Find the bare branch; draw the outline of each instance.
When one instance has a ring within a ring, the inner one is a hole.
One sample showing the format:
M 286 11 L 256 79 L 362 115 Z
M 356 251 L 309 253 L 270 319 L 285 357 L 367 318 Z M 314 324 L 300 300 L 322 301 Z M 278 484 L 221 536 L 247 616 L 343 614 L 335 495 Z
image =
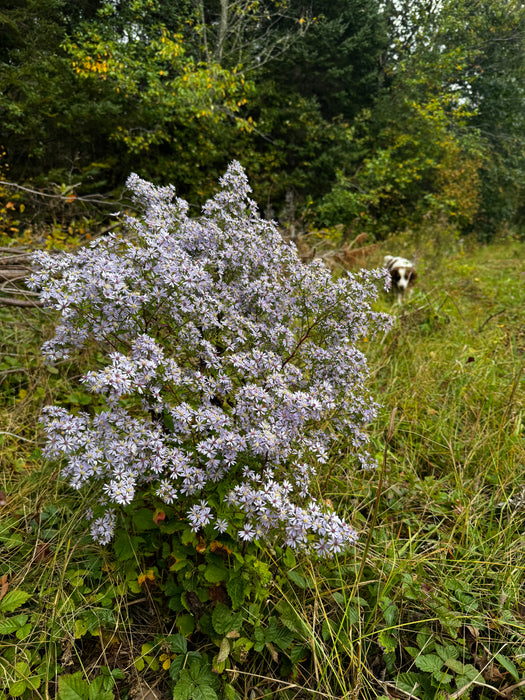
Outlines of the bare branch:
M 0 306 L 3 305 L 22 307 L 41 307 L 43 306 L 42 302 L 35 300 L 31 300 L 17 299 L 5 297 L 0 297 Z
M 94 204 L 100 204 L 114 206 L 118 205 L 119 201 L 111 201 L 100 199 L 98 199 L 98 195 L 89 195 L 81 196 L 76 194 L 72 195 L 54 194 L 32 189 L 12 182 L 0 180 L 0 184 L 32 194 L 43 197 L 55 199 L 71 203 L 78 201 L 80 202 Z

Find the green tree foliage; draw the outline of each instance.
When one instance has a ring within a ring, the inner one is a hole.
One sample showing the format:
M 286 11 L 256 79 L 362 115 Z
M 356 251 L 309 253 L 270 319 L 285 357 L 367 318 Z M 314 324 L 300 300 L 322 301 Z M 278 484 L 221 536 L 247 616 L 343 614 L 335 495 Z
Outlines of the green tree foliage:
M 258 171 L 250 173 L 259 201 L 269 201 L 282 219 L 288 221 L 305 210 L 309 203 L 330 191 L 340 164 L 356 158 L 356 145 L 350 136 L 349 127 L 355 117 L 366 105 L 370 106 L 377 95 L 381 77 L 380 56 L 386 45 L 386 27 L 375 0 L 330 1 L 318 0 L 312 4 L 311 23 L 307 31 L 294 35 L 294 41 L 286 43 L 286 50 L 282 52 L 283 43 L 274 44 L 276 51 L 255 75 L 255 92 L 248 106 L 256 127 L 249 141 L 250 155 L 246 160 L 247 152 L 236 152 L 236 157 L 247 163 L 249 169 L 261 161 L 271 163 L 267 178 L 260 180 Z M 296 2 L 292 2 L 289 11 L 296 11 L 292 21 L 281 13 L 274 25 L 275 38 L 279 41 L 309 14 Z M 279 177 L 275 178 L 275 165 L 280 167 Z
M 414 3 L 390 2 L 385 7 L 392 39 L 385 61 L 385 85 L 372 111 L 362 114 L 355 133 L 362 144 L 363 156 L 355 162 L 345 163 L 339 172 L 336 185 L 319 206 L 320 217 L 332 223 L 345 222 L 357 233 L 367 230 L 382 238 L 399 229 L 424 227 L 439 222 L 456 231 L 469 229 L 478 218 L 480 209 L 486 205 L 482 184 L 483 170 L 494 165 L 497 155 L 490 148 L 479 122 L 483 109 L 482 99 L 475 94 L 482 88 L 482 73 L 478 61 L 481 49 L 472 40 L 473 33 L 462 13 L 467 5 L 458 8 L 458 3 Z M 507 90 L 516 78 L 516 74 L 506 77 Z
M 451 132 L 448 104 L 435 98 L 424 102 L 406 101 L 381 105 L 389 118 L 378 125 L 370 113 L 365 113 L 357 135 L 362 131 L 361 142 L 366 155 L 355 166 L 350 174 L 342 170 L 338 172 L 336 184 L 319 203 L 318 210 L 321 220 L 333 224 L 343 223 L 348 229 L 348 234 L 373 233 L 376 238 L 384 238 L 396 231 L 408 228 L 419 229 L 425 221 L 430 224 L 438 222 L 457 230 L 470 225 L 478 209 L 479 197 L 479 147 L 476 138 L 457 139 Z M 460 122 L 462 110 L 456 109 L 453 118 Z
M 253 94 L 253 82 L 244 77 L 291 43 L 294 34 L 304 33 L 310 21 L 300 8 L 290 8 L 288 2 L 199 2 L 162 3 L 157 0 L 126 0 L 116 3 L 99 0 L 75 4 L 65 0 L 26 0 L 23 4 L 12 3 L 0 14 L 0 32 L 7 38 L 1 55 L 0 82 L 2 87 L 0 141 L 8 144 L 7 158 L 14 179 L 20 180 L 51 172 L 58 183 L 72 177 L 85 185 L 106 189 L 122 183 L 132 169 L 159 180 L 174 182 L 182 193 L 199 197 L 208 194 L 216 175 L 235 154 L 257 154 L 258 148 L 245 137 L 254 133 L 253 115 L 240 113 Z M 253 171 L 265 170 L 265 166 L 254 163 Z M 260 153 L 261 161 L 273 160 Z M 290 25 L 281 24 L 286 15 Z M 273 137 L 263 135 L 268 144 Z
M 253 96 L 247 107 L 253 128 L 238 135 L 232 140 L 231 151 L 239 161 L 247 163 L 258 201 L 266 205 L 266 211 L 272 218 L 276 216 L 285 223 L 303 215 L 310 199 L 330 190 L 338 162 L 347 158 L 353 146 L 348 137 L 346 126 L 338 121 L 325 120 L 317 100 L 294 93 L 287 93 L 272 80 L 256 83 Z
M 286 220 L 315 211 L 316 224 L 343 224 L 348 233 L 365 231 L 381 238 L 398 229 L 422 227 L 424 221 L 443 221 L 454 230 L 484 229 L 488 236 L 504 223 L 523 215 L 525 106 L 524 102 L 525 10 L 518 0 L 188 0 L 167 3 L 160 0 L 6 0 L 0 12 L 0 146 L 5 147 L 10 179 L 39 187 L 53 183 L 75 187 L 76 193 L 107 192 L 120 187 L 131 170 L 156 181 L 174 183 L 179 193 L 195 204 L 207 197 L 218 175 L 234 157 L 246 166 L 257 198 L 270 214 Z
M 92 104 L 92 112 L 96 112 L 97 107 L 88 91 L 81 92 L 75 89 L 75 80 L 69 61 L 59 47 L 67 27 L 65 3 L 60 0 L 7 0 L 0 13 L 0 140 L 6 149 L 13 172 L 18 178 L 33 177 L 45 168 L 50 169 L 74 159 L 71 127 L 82 110 Z M 77 145 L 82 143 L 86 133 L 77 132 Z M 77 18 L 81 8 L 75 8 Z
M 315 13 L 310 30 L 297 40 L 288 51 L 270 64 L 269 71 L 279 86 L 286 92 L 295 92 L 307 98 L 313 98 L 319 103 L 323 116 L 328 120 L 339 117 L 351 120 L 364 106 L 370 106 L 377 92 L 380 81 L 380 60 L 387 43 L 386 27 L 377 0 L 318 0 L 313 4 Z
M 72 66 L 81 81 L 100 91 L 100 95 L 109 95 L 117 108 L 108 139 L 126 152 L 125 163 L 157 177 L 171 177 L 177 174 L 176 181 L 183 183 L 186 170 L 193 171 L 196 164 L 207 167 L 216 151 L 221 124 L 226 121 L 234 128 L 243 128 L 244 120 L 238 116 L 239 109 L 246 101 L 248 86 L 242 74 L 236 70 L 224 69 L 218 62 L 200 60 L 180 29 L 184 15 L 163 17 L 160 3 L 150 0 L 135 0 L 123 9 L 105 2 L 95 20 L 83 23 L 64 45 L 71 59 Z M 164 168 L 159 169 L 159 158 L 163 154 L 170 159 L 163 158 Z M 171 160 L 171 168 L 165 166 Z
M 486 147 L 486 155 L 481 172 L 482 192 L 482 203 L 476 225 L 488 237 L 506 220 L 511 221 L 525 214 L 522 203 L 525 186 L 525 5 L 514 0 L 477 0 L 464 4 L 463 30 L 460 36 L 469 49 L 471 57 L 470 70 L 472 76 L 471 100 L 477 111 L 471 124 L 480 130 Z

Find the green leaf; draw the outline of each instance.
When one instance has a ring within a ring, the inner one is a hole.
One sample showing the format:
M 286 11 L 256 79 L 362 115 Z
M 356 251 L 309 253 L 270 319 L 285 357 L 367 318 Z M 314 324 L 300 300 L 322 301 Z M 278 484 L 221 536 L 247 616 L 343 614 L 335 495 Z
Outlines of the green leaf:
M 394 652 L 398 645 L 398 640 L 391 634 L 386 630 L 382 630 L 379 635 L 378 642 L 379 640 L 379 645 L 383 648 L 385 652 Z
M 130 536 L 124 532 L 116 536 L 114 543 L 114 549 L 116 557 L 120 561 L 125 561 L 129 559 L 134 558 L 136 554 L 140 552 L 141 548 L 140 545 L 144 543 L 144 539 L 137 536 Z
M 463 675 L 458 675 L 455 680 L 457 688 L 458 691 L 470 685 L 471 683 L 470 679 Z
M 295 570 L 287 571 L 287 576 L 294 584 L 300 588 L 305 589 L 307 586 L 306 582 L 305 577 Z
M 64 675 L 59 677 L 59 685 L 58 696 L 59 700 L 85 700 L 88 698 L 89 686 L 83 678 L 81 671 L 70 675 Z
M 225 604 L 218 602 L 212 612 L 212 622 L 215 632 L 222 636 L 235 629 L 240 629 L 242 622 L 242 615 L 239 613 L 233 613 Z
M 234 641 L 233 645 L 232 654 L 236 661 L 243 663 L 246 661 L 246 658 L 249 651 L 254 645 L 254 641 L 249 639 L 245 637 L 242 637 Z
M 450 659 L 457 659 L 459 655 L 459 650 L 456 646 L 452 645 L 440 646 L 442 645 L 436 645 L 435 648 L 436 653 L 446 662 Z
M 463 674 L 471 681 L 480 677 L 481 677 L 481 673 L 471 664 L 466 664 L 463 670 Z
M 273 615 L 269 620 L 268 628 L 264 632 L 264 636 L 265 642 L 275 644 L 284 651 L 288 649 L 292 644 L 296 637 L 287 627 L 284 627 L 280 620 Z
M 462 604 L 462 608 L 467 611 L 471 612 L 475 610 L 479 607 L 478 601 L 473 597 L 462 591 L 456 591 L 455 594 L 456 599 Z
M 42 678 L 38 676 L 32 676 L 26 679 L 26 681 L 27 685 L 32 688 L 30 689 L 36 690 L 40 687 L 42 680 Z
M 337 625 L 334 620 L 328 619 L 324 619 L 321 628 L 322 639 L 326 642 L 330 639 L 334 639 L 337 635 Z
M 192 700 L 218 700 L 218 696 L 213 688 L 207 685 L 200 685 L 195 688 L 193 693 Z
M 230 643 L 227 638 L 223 638 L 220 645 L 219 652 L 216 658 L 218 663 L 220 664 L 226 661 L 230 653 Z
M 92 681 L 89 685 L 88 690 L 88 700 L 97 700 L 97 697 L 102 694 L 102 687 L 105 680 L 103 676 L 99 676 Z
M 443 671 L 434 671 L 433 673 L 433 677 L 441 684 L 448 684 L 453 680 L 453 676 Z
M 289 570 L 293 569 L 296 565 L 296 560 L 294 555 L 292 549 L 288 547 L 284 553 L 283 558 L 283 563 L 286 569 Z
M 346 607 L 345 613 L 347 620 L 350 625 L 354 625 L 358 623 L 360 619 L 360 612 L 358 608 L 352 606 Z
M 181 672 L 181 675 L 180 679 L 177 683 L 173 689 L 173 700 L 192 700 L 194 691 L 197 685 L 194 683 L 189 675 L 189 673 L 186 669 Z
M 196 660 L 191 662 L 190 667 L 190 676 L 197 684 L 214 686 L 218 686 L 219 682 L 216 674 L 212 670 L 208 663 L 203 663 L 202 660 Z
M 424 650 L 429 652 L 433 650 L 434 646 L 434 643 L 431 638 L 431 633 L 427 628 L 418 633 L 416 637 L 416 641 L 418 646 L 422 651 Z
M 225 700 L 236 700 L 237 695 L 235 690 L 233 686 L 229 684 L 225 684 L 223 688 L 223 691 Z
M 102 676 L 98 676 L 90 685 L 88 691 L 88 700 L 114 700 L 114 695 L 113 691 L 109 690 L 103 690 L 103 686 L 106 679 Z
M 204 572 L 204 576 L 207 581 L 211 583 L 218 583 L 226 580 L 228 576 L 228 571 L 223 567 L 213 564 L 209 564 L 206 568 Z
M 169 635 L 165 640 L 169 647 L 172 652 L 176 654 L 186 654 L 187 650 L 187 641 L 185 637 L 181 634 Z
M 448 667 L 449 668 L 453 671 L 458 674 L 464 674 L 464 664 L 459 661 L 455 659 L 448 658 L 445 662 Z
M 19 590 L 15 590 L 7 593 L 0 603 L 0 612 L 11 612 L 22 606 L 31 596 L 31 594 L 24 591 Z
M 280 614 L 282 624 L 302 638 L 308 638 L 311 634 L 309 626 L 293 607 L 286 600 L 281 600 L 276 604 L 276 609 Z
M 441 670 L 444 662 L 438 655 L 434 654 L 426 654 L 418 656 L 415 660 L 415 664 L 419 669 L 423 671 L 432 673 L 432 672 Z
M 24 694 L 27 687 L 27 684 L 25 680 L 19 680 L 9 686 L 9 694 L 13 697 L 19 697 Z
M 346 607 L 348 597 L 341 592 L 339 591 L 334 591 L 332 594 L 335 601 L 342 607 Z
M 142 532 L 156 529 L 157 527 L 153 519 L 154 512 L 150 509 L 146 508 L 141 508 L 133 513 L 133 523 L 135 526 L 137 531 Z
M 196 534 L 188 525 L 183 531 L 180 536 L 180 542 L 184 545 L 195 545 L 199 542 Z
M 389 626 L 393 626 L 398 617 L 398 608 L 389 598 L 385 597 L 379 600 L 379 604 L 382 610 L 385 621 Z
M 174 432 L 174 422 L 173 418 L 170 413 L 166 410 L 164 410 L 162 414 L 162 418 L 164 426 L 166 427 L 169 432 Z
M 518 672 L 513 662 L 501 654 L 495 654 L 495 657 L 499 663 L 503 666 L 516 682 L 520 682 L 520 677 Z
M 239 578 L 236 578 L 229 581 L 226 586 L 228 594 L 232 602 L 232 607 L 235 611 L 243 604 L 245 596 L 245 584 L 243 580 Z
M 2 620 L 0 622 L 0 634 L 10 634 L 14 632 L 24 626 L 29 616 L 25 614 L 21 614 L 16 616 Z
M 75 639 L 79 639 L 80 638 L 88 632 L 88 624 L 82 619 L 79 619 L 75 620 Z
M 185 558 L 183 558 L 175 562 L 170 566 L 169 570 L 173 572 L 177 572 L 181 570 L 190 564 L 189 560 Z
M 177 617 L 176 623 L 181 635 L 187 636 L 193 632 L 195 627 L 195 622 L 194 617 L 190 614 L 185 614 Z
M 303 661 L 308 658 L 309 653 L 309 649 L 301 645 L 294 644 L 290 652 L 290 658 L 293 663 L 297 663 Z
M 93 402 L 94 398 L 93 395 L 79 390 L 71 392 L 66 398 L 66 402 L 67 401 L 72 404 L 77 405 L 87 405 Z
M 126 676 L 125 672 L 121 669 L 117 668 L 110 671 L 112 677 L 117 680 L 125 680 Z
M 27 623 L 21 627 L 16 631 L 15 635 L 18 640 L 23 640 L 27 638 L 30 634 L 33 629 L 33 627 L 32 623 Z
M 421 674 L 413 672 L 399 674 L 396 680 L 396 686 L 401 690 L 409 693 L 413 695 L 421 696 L 421 687 L 424 683 L 424 676 Z
M 23 544 L 24 544 L 24 538 L 22 533 L 16 532 L 8 536 L 0 538 L 4 546 L 8 549 L 13 549 Z
M 185 663 L 186 659 L 185 655 L 180 654 L 177 658 L 175 658 L 172 662 L 169 669 L 169 674 L 172 680 L 176 683 L 178 682 L 181 670 Z
M 22 661 L 15 664 L 14 669 L 17 676 L 21 677 L 25 680 L 29 676 L 30 672 L 30 667 L 28 663 L 24 661 Z

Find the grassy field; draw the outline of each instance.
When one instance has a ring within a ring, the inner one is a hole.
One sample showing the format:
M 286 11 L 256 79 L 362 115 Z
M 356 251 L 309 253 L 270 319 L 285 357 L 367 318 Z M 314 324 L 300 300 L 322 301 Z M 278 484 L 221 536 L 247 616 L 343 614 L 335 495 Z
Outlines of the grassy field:
M 270 576 L 263 626 L 279 623 L 282 632 L 265 638 L 258 653 L 238 647 L 219 669 L 229 682 L 226 698 L 377 698 L 517 698 L 525 696 L 525 372 L 525 244 L 511 238 L 491 246 L 428 252 L 418 262 L 418 289 L 402 307 L 393 307 L 386 295 L 378 302 L 382 310 L 393 309 L 395 324 L 389 334 L 364 343 L 372 372 L 371 390 L 383 407 L 371 433 L 380 468 L 373 472 L 357 472 L 344 443 L 319 477 L 319 489 L 360 532 L 358 547 L 329 564 L 302 560 L 279 550 L 257 551 Z M 125 559 L 90 543 L 82 516 L 91 494 L 74 492 L 58 478 L 58 465 L 44 462 L 40 454 L 43 438 L 37 419 L 43 404 L 58 403 L 72 409 L 89 404 L 90 400 L 77 383 L 86 366 L 87 357 L 46 370 L 38 353 L 41 342 L 52 333 L 52 316 L 39 310 L 0 308 L 0 698 L 169 698 L 207 700 L 222 696 L 211 681 L 176 692 L 174 666 L 191 666 L 192 653 L 218 654 L 209 639 L 205 642 L 166 606 L 166 590 L 154 565 L 137 546 Z M 379 263 L 387 249 L 374 252 Z M 181 636 L 187 639 L 187 647 L 179 648 Z

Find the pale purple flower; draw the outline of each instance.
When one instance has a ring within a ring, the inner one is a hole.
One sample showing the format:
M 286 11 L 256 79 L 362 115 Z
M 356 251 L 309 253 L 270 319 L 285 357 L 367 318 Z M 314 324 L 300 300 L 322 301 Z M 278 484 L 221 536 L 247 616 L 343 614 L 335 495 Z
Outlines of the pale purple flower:
M 204 206 L 201 218 L 189 218 L 187 202 L 174 198 L 173 187 L 156 187 L 133 174 L 127 181 L 144 216 L 125 218 L 131 237 L 110 234 L 73 253 L 55 255 L 39 250 L 33 257 L 35 271 L 27 285 L 39 290 L 42 302 L 62 315 L 54 337 L 43 345 L 44 358 L 51 363 L 88 344 L 96 346 L 105 361 L 87 373 L 82 382 L 106 404 L 92 415 L 81 411 L 74 415 L 59 407 L 47 407 L 42 418 L 47 436 L 45 457 L 64 460 L 63 472 L 75 489 L 95 483 L 102 502 L 91 523 L 93 537 L 103 544 L 111 539 L 115 525 L 115 509 L 132 504 L 138 489 L 146 489 L 167 504 L 182 503 L 193 530 L 209 527 L 224 533 L 239 511 L 245 518 L 237 536 L 246 541 L 279 537 L 284 544 L 332 556 L 354 542 L 357 534 L 330 509 L 313 501 L 310 486 L 317 466 L 326 463 L 341 438 L 354 449 L 355 463 L 369 469 L 374 463 L 367 451 L 366 425 L 377 416 L 377 405 L 366 392 L 367 363 L 355 342 L 388 327 L 388 317 L 372 310 L 377 280 L 385 279 L 384 269 L 344 275 L 335 281 L 320 259 L 304 265 L 293 246 L 284 243 L 275 224 L 259 217 L 243 168 L 234 161 L 222 179 L 220 192 Z M 219 487 L 225 496 L 220 519 L 202 495 L 217 495 Z
M 246 541 L 251 541 L 254 539 L 255 535 L 255 529 L 249 525 L 245 525 L 244 527 L 239 530 L 239 536 L 241 540 Z
M 212 521 L 211 509 L 205 501 L 201 500 L 200 504 L 196 504 L 190 508 L 187 514 L 192 530 L 197 531 Z
M 222 534 L 223 533 L 227 531 L 228 527 L 228 523 L 226 519 L 222 519 L 218 518 L 215 522 L 215 527 L 218 532 Z

